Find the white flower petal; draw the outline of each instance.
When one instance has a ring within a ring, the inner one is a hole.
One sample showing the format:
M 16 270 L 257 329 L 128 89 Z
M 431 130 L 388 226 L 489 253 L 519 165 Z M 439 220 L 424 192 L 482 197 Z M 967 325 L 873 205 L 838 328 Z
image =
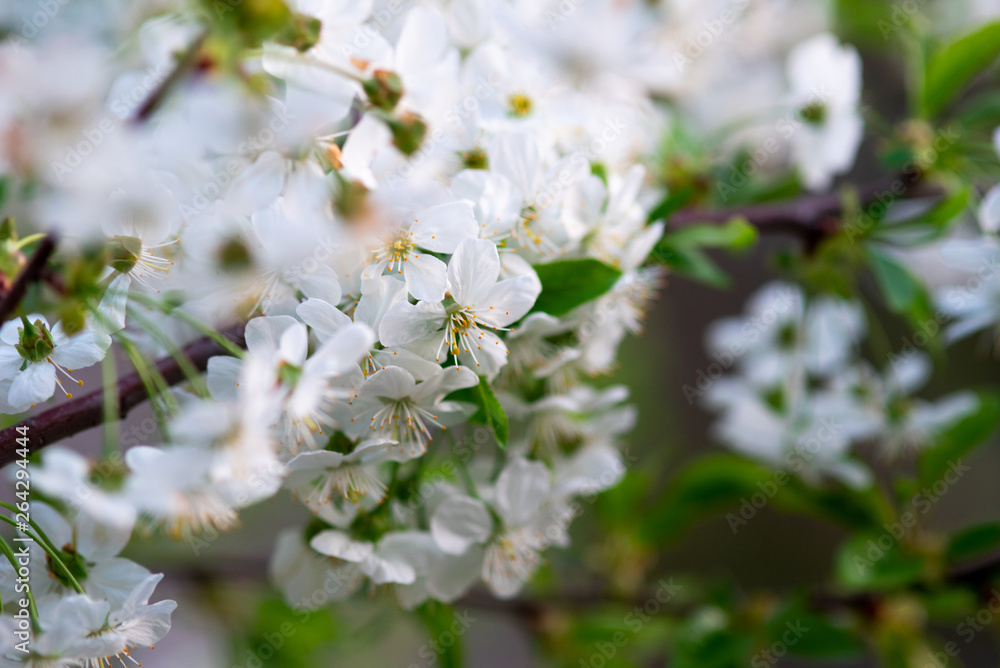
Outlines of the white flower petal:
M 473 544 L 485 542 L 492 533 L 493 521 L 487 509 L 481 501 L 466 496 L 456 495 L 445 500 L 436 509 L 430 523 L 431 532 L 438 547 L 447 554 L 458 555 L 465 553 Z

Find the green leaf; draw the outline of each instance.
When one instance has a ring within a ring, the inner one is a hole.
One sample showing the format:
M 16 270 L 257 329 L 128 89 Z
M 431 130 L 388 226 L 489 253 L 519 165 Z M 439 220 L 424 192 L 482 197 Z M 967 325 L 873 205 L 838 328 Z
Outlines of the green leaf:
M 712 607 L 699 610 L 687 619 L 678 631 L 675 653 L 672 665 L 676 668 L 741 668 L 748 665 L 748 660 L 751 648 L 751 641 L 749 637 L 733 628 L 722 609 Z
M 851 538 L 842 546 L 837 555 L 835 567 L 838 582 L 846 588 L 853 590 L 890 590 L 904 587 L 920 579 L 926 572 L 925 562 L 920 556 L 904 553 L 897 539 L 887 530 L 881 533 L 862 533 Z
M 674 189 L 649 212 L 647 219 L 650 223 L 667 218 L 673 213 L 685 206 L 695 193 L 694 188 L 690 185 L 684 185 L 684 186 Z
M 912 246 L 928 243 L 944 235 L 952 227 L 951 223 L 956 222 L 967 208 L 971 194 L 971 187 L 966 187 L 944 198 L 928 211 L 909 220 L 891 224 L 881 224 L 874 235 L 879 239 L 899 245 Z
M 500 446 L 506 448 L 509 432 L 509 425 L 508 418 L 502 406 L 496 398 L 486 378 L 480 375 L 478 386 L 460 389 L 448 395 L 447 400 L 467 402 L 477 406 L 477 411 L 469 419 L 470 423 L 489 426 L 493 431 Z
M 669 231 L 663 238 L 673 246 L 688 248 L 695 247 L 718 248 L 725 248 L 731 250 L 740 250 L 753 246 L 759 237 L 758 229 L 742 218 L 735 218 L 724 224 L 701 224 L 688 226 L 675 231 Z
M 718 288 L 726 288 L 729 283 L 729 277 L 711 261 L 702 249 L 707 248 L 722 248 L 732 251 L 739 251 L 754 245 L 759 237 L 757 229 L 744 220 L 736 218 L 724 224 L 702 224 L 687 226 L 681 229 L 667 232 L 654 249 L 652 258 L 674 269 L 677 273 Z
M 676 247 L 665 241 L 661 241 L 656 245 L 651 258 L 671 268 L 677 273 L 692 279 L 720 289 L 728 287 L 729 283 L 729 277 L 701 251 L 695 248 Z
M 991 65 L 1000 55 L 1000 22 L 994 22 L 965 35 L 945 46 L 928 60 L 921 104 L 923 114 L 928 117 L 935 117 L 945 110 L 949 105 L 975 76 Z
M 783 643 L 790 654 L 807 657 L 835 659 L 849 658 L 863 654 L 865 647 L 854 630 L 841 623 L 836 623 L 813 611 L 802 600 L 795 600 L 785 607 L 769 620 L 766 627 L 771 643 Z
M 970 610 L 975 610 L 978 606 L 978 600 L 975 592 L 960 586 L 954 588 L 928 591 L 923 597 L 923 601 L 928 617 L 932 622 L 954 624 L 967 616 Z
M 438 665 L 442 668 L 463 668 L 463 655 L 461 637 L 467 629 L 467 624 L 476 620 L 466 612 L 460 615 L 454 612 L 452 607 L 435 601 L 430 601 L 417 608 L 417 614 L 424 623 L 430 634 L 430 647 L 434 650 Z
M 992 522 L 969 527 L 951 537 L 945 552 L 948 563 L 955 564 L 986 555 L 996 550 L 1000 544 L 1000 523 Z
M 848 42 L 855 43 L 861 42 L 883 48 L 887 40 L 894 38 L 900 33 L 905 34 L 911 17 L 901 10 L 898 16 L 893 16 L 893 10 L 899 6 L 895 3 L 873 2 L 869 0 L 837 0 L 834 4 L 834 15 L 837 28 L 835 32 Z
M 973 131 L 978 130 L 982 132 L 991 133 L 1000 123 L 1000 94 L 994 90 L 989 90 L 981 93 L 964 103 L 960 111 L 957 115 L 957 119 L 964 128 Z
M 703 515 L 711 514 L 722 508 L 737 507 L 741 499 L 760 491 L 759 484 L 765 483 L 772 474 L 764 468 L 746 459 L 732 455 L 714 455 L 698 460 L 684 469 L 671 480 L 663 496 L 649 515 L 641 533 L 643 538 L 658 545 L 674 538 L 693 521 Z
M 640 538 L 659 546 L 674 539 L 693 522 L 705 516 L 728 510 L 726 520 L 732 530 L 737 532 L 753 519 L 759 509 L 767 505 L 784 512 L 816 516 L 855 529 L 865 529 L 880 525 L 883 519 L 875 493 L 871 491 L 860 492 L 838 485 L 815 489 L 804 484 L 790 471 L 774 471 L 742 457 L 726 454 L 706 457 L 696 461 L 681 471 L 668 484 L 664 493 L 651 511 L 646 514 L 646 520 L 640 531 Z
M 554 262 L 533 266 L 542 284 L 542 291 L 532 310 L 560 316 L 589 301 L 601 296 L 613 287 L 621 275 L 621 272 L 595 259 L 588 258 Z
M 934 316 L 931 299 L 924 285 L 906 268 L 892 257 L 874 245 L 870 244 L 866 247 L 871 269 L 889 308 L 895 313 L 906 316 L 913 326 L 932 320 Z
M 792 479 L 788 485 L 788 492 L 778 497 L 778 507 L 787 512 L 796 512 L 810 515 L 829 520 L 850 529 L 863 529 L 879 525 L 886 520 L 885 503 L 875 487 L 864 490 L 859 490 L 840 483 L 829 483 L 826 487 L 815 488 L 797 479 Z
M 268 647 L 272 652 L 265 664 L 270 668 L 294 668 L 305 665 L 315 665 L 316 654 L 322 648 L 338 638 L 339 633 L 329 612 L 323 610 L 309 611 L 291 608 L 278 598 L 269 598 L 262 601 L 246 636 L 244 645 L 237 650 L 238 663 L 249 662 L 249 657 L 257 657 L 261 647 Z
M 963 418 L 935 439 L 935 445 L 922 451 L 920 462 L 921 478 L 926 485 L 941 479 L 952 465 L 979 445 L 985 442 L 994 432 L 1000 420 L 1000 397 L 996 393 L 979 393 L 979 406 L 977 410 Z

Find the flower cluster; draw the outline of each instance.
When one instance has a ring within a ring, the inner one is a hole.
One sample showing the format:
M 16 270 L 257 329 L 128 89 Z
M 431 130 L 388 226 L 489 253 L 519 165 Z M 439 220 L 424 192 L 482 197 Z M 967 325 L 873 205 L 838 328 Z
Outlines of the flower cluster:
M 0 328 L 0 412 L 16 415 L 85 384 L 79 370 L 98 364 L 111 376 L 117 349 L 129 358 L 152 398 L 164 443 L 135 445 L 121 455 L 114 441 L 99 460 L 50 446 L 33 466 L 39 546 L 31 554 L 35 611 L 30 658 L 14 651 L 9 617 L 1 617 L 0 665 L 98 666 L 165 635 L 173 602 L 147 603 L 159 578 L 118 555 L 133 534 L 160 532 L 190 542 L 206 531 L 234 529 L 241 510 L 286 490 L 303 505 L 300 524 L 279 536 L 270 571 L 290 606 L 315 607 L 314 593 L 386 589 L 405 607 L 457 599 L 480 581 L 498 597 L 513 597 L 534 576 L 549 547 L 566 545 L 579 500 L 615 485 L 625 474 L 619 439 L 636 421 L 625 388 L 591 384 L 613 370 L 624 337 L 637 333 L 665 272 L 648 261 L 665 230 L 651 210 L 666 195 L 699 187 L 677 176 L 685 155 L 658 155 L 662 136 L 711 135 L 758 113 L 756 100 L 779 100 L 779 112 L 763 127 L 736 133 L 718 150 L 737 163 L 748 143 L 765 147 L 718 185 L 723 200 L 749 171 L 793 169 L 806 190 L 823 190 L 851 167 L 862 138 L 860 58 L 830 34 L 818 2 L 768 0 L 719 14 L 718 3 L 435 1 L 409 4 L 350 1 L 113 3 L 93 14 L 66 4 L 44 27 L 33 24 L 32 2 L 14 3 L 0 53 L 0 173 L 10 218 L 0 228 L 0 275 L 16 276 L 41 235 L 59 239 L 60 275 L 46 277 L 60 307 L 12 319 Z M 927 433 L 968 410 L 968 396 L 928 405 L 906 399 L 927 373 L 920 355 L 881 375 L 852 355 L 865 327 L 857 305 L 831 299 L 812 302 L 790 286 L 771 286 L 755 299 L 751 315 L 777 312 L 777 324 L 754 337 L 739 354 L 740 376 L 717 381 L 708 398 L 723 411 L 719 434 L 738 449 L 777 464 L 830 414 L 852 424 L 808 461 L 809 471 L 861 483 L 867 472 L 846 455 L 851 442 L 881 436 L 895 449 L 918 446 Z M 245 326 L 242 348 L 209 359 L 205 375 L 183 366 L 187 384 L 171 390 L 149 359 L 180 357 L 180 347 L 235 322 Z M 746 332 L 735 320 L 716 328 L 712 345 L 729 351 Z M 729 37 L 767 29 L 757 50 Z M 4 587 L 17 580 L 14 563 L 0 565 Z M 774 20 L 792 7 L 802 21 Z
M 911 396 L 928 382 L 932 370 L 928 354 L 914 348 L 890 355 L 881 371 L 862 358 L 860 348 L 866 334 L 867 321 L 861 303 L 824 295 L 809 299 L 798 285 L 772 282 L 751 297 L 745 317 L 720 320 L 708 331 L 708 345 L 714 356 L 734 367 L 734 373 L 720 377 L 703 393 L 704 404 L 721 414 L 714 428 L 718 439 L 735 450 L 774 467 L 792 471 L 814 481 L 833 477 L 859 489 L 872 484 L 872 473 L 855 448 L 873 443 L 882 457 L 895 457 L 930 444 L 933 438 L 978 407 L 978 399 L 972 391 L 957 392 L 931 402 Z

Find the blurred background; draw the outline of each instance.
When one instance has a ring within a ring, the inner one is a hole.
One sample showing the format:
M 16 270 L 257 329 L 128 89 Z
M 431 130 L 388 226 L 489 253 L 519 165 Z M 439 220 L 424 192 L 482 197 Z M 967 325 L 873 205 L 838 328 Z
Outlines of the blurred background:
M 624 617 L 635 606 L 597 601 L 611 582 L 621 591 L 656 590 L 658 581 L 716 580 L 727 583 L 733 595 L 748 600 L 829 581 L 836 549 L 848 534 L 830 524 L 764 507 L 734 533 L 722 511 L 692 525 L 679 540 L 659 546 L 636 544 L 634 525 L 644 518 L 620 515 L 654 513 L 658 493 L 684 463 L 722 449 L 711 437 L 712 415 L 684 394 L 712 361 L 703 348 L 703 331 L 716 319 L 741 312 L 747 297 L 778 274 L 768 269 L 775 253 L 798 248 L 797 238 L 767 235 L 755 249 L 742 257 L 714 257 L 733 279 L 730 290 L 713 289 L 679 278 L 670 279 L 648 315 L 646 333 L 624 346 L 619 371 L 607 382 L 627 385 L 638 408 L 638 424 L 629 441 L 630 475 L 623 485 L 588 504 L 572 526 L 573 548 L 547 551 L 548 566 L 520 599 L 539 602 L 540 610 L 491 600 L 484 591 L 456 603 L 453 609 L 473 620 L 460 637 L 470 668 L 602 666 L 600 648 L 617 629 L 632 639 L 637 617 Z M 348 668 L 435 666 L 427 628 L 383 599 L 353 599 L 312 615 L 304 624 L 266 584 L 266 566 L 276 533 L 289 524 L 306 522 L 304 510 L 281 498 L 245 512 L 242 531 L 183 544 L 157 540 L 137 545 L 128 556 L 166 575 L 162 595 L 179 600 L 172 631 L 159 646 L 138 656 L 146 668 L 194 668 L 331 665 Z M 1000 452 L 996 438 L 965 462 L 972 469 L 933 506 L 929 526 L 947 532 L 1000 516 Z M 982 339 L 974 337 L 953 347 L 922 396 L 933 398 L 961 388 L 996 382 L 997 367 Z M 645 622 L 637 640 L 648 646 L 648 662 L 606 665 L 664 666 L 663 651 L 677 631 L 667 615 Z M 964 666 L 1000 666 L 991 634 L 981 634 L 961 652 Z M 144 407 L 132 413 L 122 432 L 147 433 L 153 419 Z M 880 322 L 893 342 L 910 336 L 906 324 L 885 313 Z M 98 451 L 99 431 L 78 435 L 67 445 Z M 858 659 L 822 663 L 845 667 L 877 665 Z M 816 665 L 784 658 L 773 666 Z M 254 657 L 268 655 L 271 646 L 275 656 L 256 664 Z M 295 632 L 285 637 L 280 631 L 289 622 Z M 940 631 L 957 639 L 954 628 Z M 645 499 L 633 504 L 633 493 Z
M 435 634 L 383 597 L 350 601 L 308 614 L 290 610 L 267 584 L 267 562 L 280 529 L 308 522 L 306 510 L 281 497 L 242 513 L 243 530 L 222 536 L 205 535 L 183 544 L 154 539 L 131 546 L 125 555 L 166 576 L 156 595 L 179 601 L 172 631 L 157 648 L 135 654 L 146 668 L 292 668 L 329 665 L 344 668 L 447 666 L 448 654 L 436 646 L 461 643 L 470 668 L 537 667 L 667 666 L 666 646 L 715 622 L 703 609 L 687 608 L 693 599 L 705 600 L 704 581 L 716 582 L 706 593 L 722 610 L 737 600 L 743 608 L 766 607 L 774 596 L 830 581 L 837 548 L 849 534 L 819 519 L 780 512 L 768 503 L 735 532 L 723 510 L 699 519 L 680 533 L 658 534 L 647 526 L 658 516 L 661 492 L 683 464 L 724 449 L 711 436 L 713 416 L 683 391 L 695 385 L 712 361 L 704 349 L 704 331 L 713 320 L 741 313 L 747 298 L 766 282 L 783 275 L 774 268 L 776 254 L 805 252 L 798 237 L 767 235 L 744 255 L 712 254 L 732 281 L 723 291 L 676 277 L 669 278 L 648 314 L 645 335 L 625 342 L 617 371 L 606 383 L 627 385 L 638 411 L 638 424 L 628 439 L 629 475 L 619 487 L 588 503 L 571 527 L 572 548 L 548 550 L 546 566 L 529 588 L 512 602 L 496 601 L 480 590 L 455 603 Z M 839 37 L 857 45 L 865 61 L 865 102 L 883 121 L 896 122 L 905 114 L 901 65 L 888 50 L 878 22 L 913 4 L 925 16 L 953 27 L 1000 8 L 1000 0 L 969 3 L 946 0 L 867 0 L 836 3 Z M 975 523 L 1000 520 L 1000 444 L 996 436 L 964 462 L 972 469 L 932 507 L 929 526 L 946 533 Z M 920 395 L 931 399 L 959 389 L 997 383 L 999 369 L 988 342 L 976 335 L 950 347 L 946 358 L 935 359 L 935 376 Z M 965 666 L 998 666 L 1000 658 L 990 633 L 981 633 L 961 649 Z M 121 432 L 138 434 L 137 442 L 156 442 L 155 424 L 146 406 L 131 413 Z M 882 173 L 874 157 L 880 146 L 865 144 L 855 170 L 842 181 L 862 184 Z M 897 350 L 911 333 L 905 321 L 884 311 L 875 312 L 888 340 Z M 634 611 L 671 583 L 679 583 L 681 592 L 651 615 Z M 100 430 L 90 430 L 64 443 L 69 447 L 95 453 L 100 449 Z M 759 657 L 762 665 L 799 666 L 816 665 L 779 657 L 776 653 Z M 865 666 L 877 664 L 855 658 L 824 662 L 828 666 Z M 938 629 L 945 638 L 958 638 L 956 627 Z M 99 384 L 98 372 L 84 378 L 90 387 Z M 875 285 L 868 285 L 872 305 L 879 302 Z M 705 660 L 703 666 L 731 665 Z

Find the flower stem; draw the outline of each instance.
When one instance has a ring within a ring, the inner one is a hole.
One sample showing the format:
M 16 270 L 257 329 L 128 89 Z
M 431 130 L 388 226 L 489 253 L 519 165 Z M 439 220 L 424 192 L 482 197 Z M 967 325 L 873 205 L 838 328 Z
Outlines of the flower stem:
M 38 531 L 40 535 L 31 532 L 25 529 L 15 520 L 4 515 L 0 515 L 0 520 L 12 525 L 33 540 L 39 544 L 68 579 L 77 593 L 85 593 L 83 588 L 62 560 L 58 551 L 51 543 L 46 536 L 44 539 L 40 536 L 44 535 L 33 521 L 29 519 L 29 524 Z M 10 505 L 3 502 L 2 507 L 7 507 Z

